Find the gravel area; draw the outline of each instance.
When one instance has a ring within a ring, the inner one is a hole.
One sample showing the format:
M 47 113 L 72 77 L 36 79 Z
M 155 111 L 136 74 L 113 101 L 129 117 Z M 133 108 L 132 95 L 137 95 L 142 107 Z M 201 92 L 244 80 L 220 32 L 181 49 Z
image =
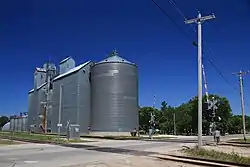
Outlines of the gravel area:
M 190 164 L 186 164 L 172 161 L 160 160 L 156 158 L 146 157 L 134 156 L 132 157 L 126 158 L 113 160 L 97 162 L 87 164 L 83 164 L 72 166 L 66 166 L 69 167 L 198 167 L 200 166 Z

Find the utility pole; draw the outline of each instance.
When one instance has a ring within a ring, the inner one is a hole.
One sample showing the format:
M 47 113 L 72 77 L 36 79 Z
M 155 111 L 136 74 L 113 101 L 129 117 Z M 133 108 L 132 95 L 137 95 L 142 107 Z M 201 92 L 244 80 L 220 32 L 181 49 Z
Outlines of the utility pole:
M 173 119 L 174 131 L 174 135 L 176 135 L 176 115 L 174 111 L 173 115 Z
M 152 113 L 155 111 L 155 107 L 156 97 L 154 94 L 153 103 L 153 112 L 151 112 L 150 115 L 150 122 L 149 120 L 150 125 L 149 128 L 150 126 L 149 131 L 149 137 L 152 139 L 154 127 L 155 122 L 154 124 L 155 120 L 154 122 L 154 113 Z
M 47 86 L 45 91 L 46 97 L 46 101 L 41 103 L 44 104 L 45 104 L 45 114 L 44 121 L 45 123 L 44 128 L 45 134 L 47 134 L 48 126 L 48 117 L 49 109 L 53 108 L 52 107 L 51 102 L 50 90 L 51 92 L 51 87 L 53 80 L 52 80 L 55 73 L 55 66 L 49 61 L 46 66 L 46 77 L 47 83 L 46 87 Z
M 214 14 L 202 17 L 200 12 L 198 12 L 198 17 L 193 19 L 187 20 L 185 20 L 186 25 L 187 24 L 196 23 L 198 26 L 198 148 L 201 148 L 202 146 L 202 26 L 201 28 L 202 23 L 206 21 L 207 20 L 214 19 L 215 17 L 215 15 Z
M 233 75 L 235 75 L 239 76 L 240 89 L 241 103 L 242 116 L 243 128 L 243 137 L 245 141 L 246 139 L 246 134 L 245 121 L 245 117 L 244 104 L 244 100 L 243 85 L 243 76 L 249 73 L 249 71 L 245 72 L 244 72 L 240 70 L 241 71 L 237 73 L 233 73 Z

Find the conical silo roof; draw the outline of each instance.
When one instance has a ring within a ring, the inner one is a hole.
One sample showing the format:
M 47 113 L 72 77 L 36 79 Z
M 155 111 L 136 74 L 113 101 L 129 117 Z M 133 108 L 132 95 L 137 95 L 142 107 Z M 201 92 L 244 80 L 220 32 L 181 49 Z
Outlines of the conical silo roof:
M 118 55 L 117 51 L 118 50 L 114 49 L 107 58 L 95 64 L 106 63 L 125 63 L 133 65 L 135 65 L 135 63 L 133 63 L 129 61 L 128 61 L 123 58 L 119 56 Z

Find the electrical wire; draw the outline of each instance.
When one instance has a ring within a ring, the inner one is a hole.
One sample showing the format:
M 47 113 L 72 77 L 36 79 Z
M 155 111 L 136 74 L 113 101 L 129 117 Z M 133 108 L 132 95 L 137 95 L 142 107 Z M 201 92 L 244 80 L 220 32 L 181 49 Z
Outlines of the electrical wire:
M 205 57 L 205 54 L 203 50 L 202 51 L 203 55 L 201 56 L 205 59 L 212 65 L 217 72 L 229 86 L 233 89 L 235 93 L 240 94 L 240 93 L 239 89 L 230 83 L 229 81 L 219 69 L 207 55 L 207 53 Z M 153 0 L 151 0 L 162 12 L 166 17 L 170 19 L 172 23 L 174 23 L 177 28 L 189 39 L 190 37 L 191 36 L 187 34 L 175 21 L 172 17 Z M 174 1 L 175 0 L 168 0 L 168 1 L 176 10 L 183 18 L 185 21 L 187 18 L 183 12 L 181 10 L 176 4 Z M 202 44 L 203 42 L 207 47 L 209 52 L 212 53 L 212 48 L 207 46 L 208 45 L 206 41 L 203 38 L 202 40 Z M 197 30 L 193 27 L 195 26 L 190 25 L 190 26 L 196 34 Z M 246 102 L 245 104 L 250 108 L 250 107 L 249 103 Z M 192 43 L 195 44 L 195 42 Z
M 151 0 L 158 8 L 158 9 L 162 10 L 161 11 L 173 24 L 182 32 L 185 37 L 187 37 L 187 39 L 190 39 L 190 35 L 185 32 L 174 20 L 165 10 L 158 5 L 158 3 L 153 0 Z
M 229 82 L 229 81 L 219 69 L 213 62 L 212 60 L 208 58 L 208 57 L 206 53 L 206 57 L 204 51 L 202 51 L 203 53 L 203 58 L 204 58 L 214 67 L 217 72 L 224 80 L 229 86 L 233 88 L 233 90 L 237 92 L 238 94 L 239 92 L 239 90 Z M 156 0 L 151 0 L 161 11 L 165 16 L 171 20 L 171 22 L 173 22 L 178 29 L 183 33 L 183 35 L 189 39 L 190 39 L 190 35 L 187 34 L 175 21 L 165 10 L 160 7 L 160 5 L 156 2 L 154 1 Z M 185 20 L 188 18 L 185 15 L 176 4 L 174 1 L 175 0 L 168 0 L 168 1 L 177 11 L 184 19 Z M 196 31 L 196 30 L 192 25 L 192 27 L 194 31 L 195 33 Z M 203 39 L 202 42 L 206 43 Z M 210 51 L 213 51 L 211 50 L 213 49 L 209 48 Z M 193 43 L 194 45 L 194 42 Z

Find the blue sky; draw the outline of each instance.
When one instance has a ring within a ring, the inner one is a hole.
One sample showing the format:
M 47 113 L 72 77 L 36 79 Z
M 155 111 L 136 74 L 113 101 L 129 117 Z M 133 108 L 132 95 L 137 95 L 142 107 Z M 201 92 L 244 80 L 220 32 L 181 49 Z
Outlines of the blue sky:
M 33 73 L 36 66 L 41 66 L 50 57 L 56 63 L 68 56 L 72 56 L 78 64 L 88 60 L 98 61 L 103 59 L 113 48 L 117 48 L 120 55 L 126 59 L 137 63 L 139 72 L 139 85 L 140 105 L 153 105 L 153 95 L 156 94 L 156 105 L 160 106 L 161 101 L 165 100 L 168 104 L 176 106 L 188 100 L 197 94 L 197 50 L 192 45 L 192 40 L 196 40 L 196 35 L 190 25 L 185 25 L 182 17 L 169 1 L 163 0 L 155 0 L 175 21 L 184 31 L 190 35 L 190 39 L 186 38 L 180 30 L 149 0 L 108 0 L 104 1 L 98 0 L 87 1 L 83 0 L 70 1 L 66 0 L 40 1 L 26 0 L 20 1 L 16 0 L 0 1 L 0 29 L 1 83 L 1 102 L 0 115 L 6 115 L 27 111 L 27 93 L 33 86 Z M 232 86 L 238 87 L 238 78 L 231 73 L 241 70 L 249 70 L 250 50 L 250 1 L 246 0 L 191 0 L 187 1 L 181 0 L 174 0 L 179 9 L 189 18 L 196 17 L 198 8 L 204 14 L 215 13 L 217 19 L 205 22 L 203 29 L 204 49 L 208 56 L 232 85 L 227 84 L 208 61 L 204 60 L 208 83 L 209 92 L 228 97 L 234 113 L 240 114 L 240 101 L 239 94 L 233 90 Z M 250 115 L 250 75 L 245 75 L 244 85 L 246 108 L 246 113 Z

